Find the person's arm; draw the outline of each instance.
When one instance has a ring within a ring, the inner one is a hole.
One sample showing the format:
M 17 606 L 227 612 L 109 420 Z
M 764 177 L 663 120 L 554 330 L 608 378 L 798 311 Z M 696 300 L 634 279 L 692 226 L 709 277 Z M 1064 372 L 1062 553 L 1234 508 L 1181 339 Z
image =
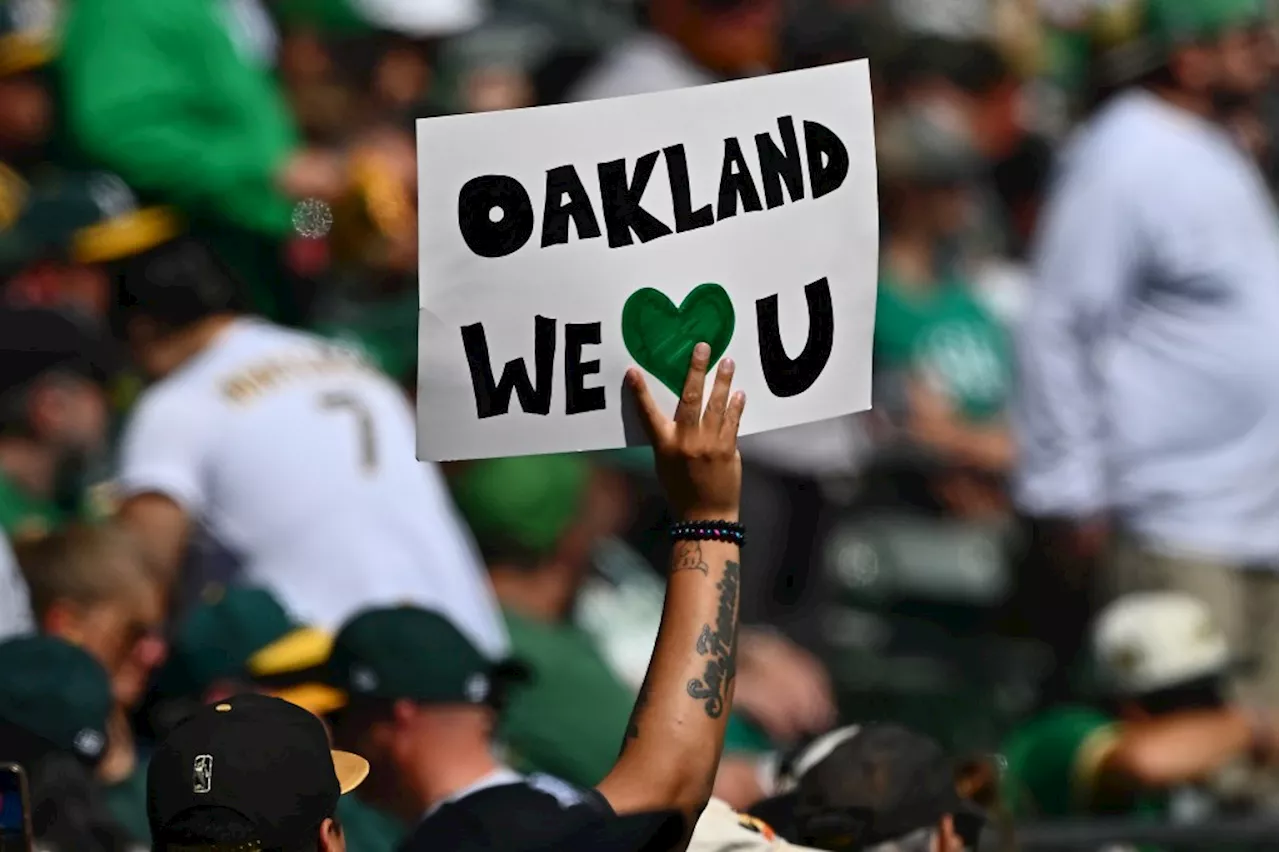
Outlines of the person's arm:
M 1102 784 L 1128 783 L 1144 789 L 1163 789 L 1202 779 L 1254 747 L 1258 731 L 1253 721 L 1248 715 L 1233 708 L 1218 710 L 1177 713 L 1121 725 L 1117 739 L 1100 764 Z
M 1117 170 L 1084 163 L 1080 173 L 1067 172 L 1045 214 L 1035 253 L 1034 290 L 1016 338 L 1017 373 L 1010 419 L 1019 455 L 1014 487 L 1016 501 L 1027 514 L 1036 517 L 1090 518 L 1107 510 L 1103 440 L 1105 389 L 1095 364 L 1107 339 L 1117 334 L 1125 304 L 1137 280 L 1143 230 Z
M 671 809 L 683 811 L 690 829 L 711 795 L 732 703 L 739 608 L 739 548 L 734 543 L 681 541 L 674 545 L 660 629 L 647 672 L 616 765 L 597 788 L 619 813 Z M 727 360 L 720 363 L 705 412 L 702 405 L 710 348 L 702 342 L 695 349 L 674 422 L 659 411 L 638 370 L 633 368 L 627 375 L 655 453 L 657 470 L 675 517 L 687 521 L 734 521 L 738 519 L 742 463 L 737 451 L 737 433 L 746 397 L 740 392 L 729 396 L 734 364 Z
M 148 0 L 90 0 L 72 5 L 59 66 L 68 122 L 77 143 L 94 159 L 118 172 L 132 187 L 161 196 L 168 203 L 213 209 L 237 225 L 268 233 L 287 233 L 292 205 L 274 185 L 298 145 L 293 125 L 282 98 L 264 73 L 259 80 L 236 51 L 223 22 L 215 17 L 215 3 L 188 1 L 158 4 Z
M 203 467 L 215 419 L 204 407 L 168 393 L 153 390 L 141 400 L 132 415 L 122 441 L 119 469 L 113 484 L 121 503 L 115 520 L 135 535 L 150 567 L 166 588 L 173 588 L 188 541 L 192 519 L 199 516 L 204 502 Z
M 1004 474 L 1012 468 L 1015 456 L 1014 444 L 1007 425 L 1003 419 L 988 423 L 969 423 L 961 417 L 943 396 L 918 380 L 910 380 L 907 391 L 907 426 L 914 439 L 964 466 L 994 474 Z

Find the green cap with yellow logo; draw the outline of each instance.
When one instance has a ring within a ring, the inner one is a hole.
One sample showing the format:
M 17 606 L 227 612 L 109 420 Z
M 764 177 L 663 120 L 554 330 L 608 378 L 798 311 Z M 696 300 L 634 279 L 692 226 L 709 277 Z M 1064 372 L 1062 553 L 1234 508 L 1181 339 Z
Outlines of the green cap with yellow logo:
M 132 189 L 119 177 L 108 172 L 88 172 L 59 172 L 48 175 L 26 188 L 21 205 L 7 229 L 0 233 L 0 271 L 16 269 L 33 260 L 49 258 L 83 264 L 106 263 L 139 254 L 176 237 L 184 230 L 177 211 L 167 207 L 142 207 Z
M 170 695 L 198 695 L 219 680 L 245 681 L 317 713 L 328 712 L 335 704 L 334 692 L 319 684 L 319 673 L 332 648 L 332 637 L 320 629 L 298 625 L 272 593 L 262 588 L 235 586 L 225 588 L 213 585 L 183 621 L 160 679 L 161 690 Z
M 43 635 L 30 635 L 0 643 L 0 720 L 38 738 L 58 750 L 74 754 L 88 763 L 95 764 L 101 759 L 107 742 L 106 729 L 115 702 L 107 671 L 85 651 L 60 639 Z
M 493 664 L 448 619 L 438 613 L 410 606 L 366 610 L 353 618 L 338 632 L 326 670 L 326 684 L 349 695 L 388 700 L 406 699 L 427 704 L 493 704 L 499 702 L 505 685 L 527 679 L 528 671 L 522 664 L 511 661 Z

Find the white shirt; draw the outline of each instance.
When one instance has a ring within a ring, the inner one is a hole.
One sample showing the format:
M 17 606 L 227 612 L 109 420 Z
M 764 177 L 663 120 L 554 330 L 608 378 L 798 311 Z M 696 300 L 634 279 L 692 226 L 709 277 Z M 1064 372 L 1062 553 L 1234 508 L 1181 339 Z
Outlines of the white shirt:
M 572 88 L 568 101 L 583 101 L 665 91 L 717 82 L 717 78 L 697 64 L 675 43 L 655 32 L 641 31 L 610 52 Z
M 1035 255 L 1035 282 L 1019 336 L 1019 375 L 1012 415 L 1021 453 L 1015 493 L 1029 514 L 1081 516 L 1106 510 L 1151 550 L 1244 562 L 1275 562 L 1280 534 L 1278 359 L 1280 269 L 1275 208 L 1257 167 L 1222 128 L 1137 89 L 1119 96 L 1083 129 L 1065 152 L 1060 175 L 1042 217 Z
M 32 632 L 34 628 L 34 618 L 30 607 L 28 590 L 4 531 L 0 529 L 0 641 Z
M 243 318 L 222 333 L 210 347 L 144 393 L 124 436 L 118 483 L 122 498 L 153 491 L 173 500 L 221 546 L 239 558 L 245 581 L 270 589 L 300 620 L 331 631 L 356 612 L 372 606 L 411 603 L 445 613 L 487 655 L 505 655 L 507 640 L 496 602 L 472 543 L 456 515 L 437 466 L 415 460 L 414 416 L 401 390 L 352 351 L 314 336 Z

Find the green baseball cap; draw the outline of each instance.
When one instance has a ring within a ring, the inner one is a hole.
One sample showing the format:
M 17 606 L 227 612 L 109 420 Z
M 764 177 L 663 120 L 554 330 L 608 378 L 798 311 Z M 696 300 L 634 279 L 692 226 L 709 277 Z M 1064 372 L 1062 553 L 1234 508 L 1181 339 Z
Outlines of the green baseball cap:
M 1256 26 L 1267 20 L 1266 3 L 1262 0 L 1146 0 L 1147 10 L 1146 28 L 1159 43 L 1168 48 L 1189 41 L 1216 37 L 1232 30 Z
M 33 260 L 50 257 L 86 264 L 109 262 L 138 254 L 178 236 L 183 230 L 179 214 L 168 207 L 142 207 L 132 189 L 119 177 L 108 172 L 61 172 L 46 176 L 26 189 L 24 202 L 10 227 L 0 234 L 0 271 L 16 269 Z
M 391 700 L 404 699 L 431 704 L 492 704 L 500 699 L 503 685 L 526 680 L 529 672 L 524 665 L 514 661 L 491 663 L 444 615 L 412 606 L 369 609 L 351 619 L 338 633 L 326 670 L 326 684 L 349 695 Z
M 454 478 L 451 485 L 456 504 L 482 548 L 513 546 L 535 556 L 543 556 L 551 552 L 580 513 L 590 476 L 590 466 L 581 456 L 565 454 L 489 459 L 473 462 Z
M 1117 0 L 1098 5 L 1094 11 L 1090 29 L 1094 41 L 1101 50 L 1100 59 L 1107 75 L 1117 81 L 1132 79 L 1157 67 L 1173 51 L 1182 45 L 1218 37 L 1233 30 L 1252 28 L 1269 20 L 1270 14 L 1265 0 Z
M 60 639 L 43 635 L 30 635 L 0 643 L 0 719 L 88 762 L 95 763 L 103 756 L 107 742 L 107 724 L 114 707 L 112 687 L 106 670 L 85 651 Z
M 158 690 L 167 695 L 198 695 L 219 680 L 238 680 L 254 684 L 267 693 L 287 700 L 320 715 L 343 703 L 341 697 L 319 682 L 321 670 L 332 650 L 333 636 L 317 628 L 297 624 L 274 595 L 265 589 L 239 586 L 223 587 L 215 585 L 206 590 L 203 600 L 189 612 L 172 644 L 170 655 L 161 674 Z

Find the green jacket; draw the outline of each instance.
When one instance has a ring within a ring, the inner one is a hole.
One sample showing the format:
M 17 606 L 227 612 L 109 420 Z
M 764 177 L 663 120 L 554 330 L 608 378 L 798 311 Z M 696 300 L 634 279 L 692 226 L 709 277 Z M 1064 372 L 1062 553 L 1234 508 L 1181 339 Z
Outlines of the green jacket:
M 299 143 L 294 123 L 271 71 L 237 40 L 230 16 L 218 0 L 78 0 L 68 5 L 59 66 L 69 129 L 86 155 L 117 172 L 131 186 L 197 216 L 207 217 L 268 236 L 282 236 L 289 231 L 292 205 L 273 185 L 276 172 Z

